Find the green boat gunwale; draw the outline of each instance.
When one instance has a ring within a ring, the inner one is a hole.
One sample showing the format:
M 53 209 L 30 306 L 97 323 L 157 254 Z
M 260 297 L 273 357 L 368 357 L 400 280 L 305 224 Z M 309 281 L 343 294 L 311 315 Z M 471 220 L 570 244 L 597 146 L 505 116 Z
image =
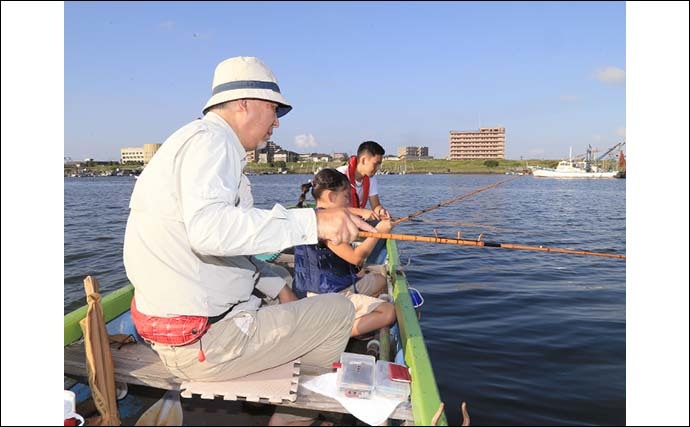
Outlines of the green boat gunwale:
M 396 314 L 405 361 L 411 372 L 410 397 L 415 425 L 432 425 L 432 420 L 438 411 L 442 403 L 429 357 L 416 313 L 410 297 L 407 280 L 400 267 L 399 256 L 396 242 L 388 239 L 387 244 L 389 265 L 388 263 L 388 271 L 393 282 L 393 295 L 395 303 Z M 448 425 L 445 413 L 443 410 L 435 425 Z
M 131 283 L 102 297 L 101 302 L 106 323 L 129 310 L 134 293 L 134 288 Z M 83 336 L 79 323 L 81 319 L 85 318 L 87 311 L 87 305 L 85 305 L 69 313 L 64 316 L 64 345 L 65 347 L 78 340 Z

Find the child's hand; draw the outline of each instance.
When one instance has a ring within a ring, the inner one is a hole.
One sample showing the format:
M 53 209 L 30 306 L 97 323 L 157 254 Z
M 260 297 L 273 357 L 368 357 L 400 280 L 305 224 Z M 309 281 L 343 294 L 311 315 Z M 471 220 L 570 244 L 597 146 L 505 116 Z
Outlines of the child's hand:
M 382 233 L 389 233 L 393 229 L 393 225 L 392 221 L 388 220 L 382 220 L 376 225 L 375 229 L 376 227 L 377 232 Z
M 365 220 L 370 221 L 374 220 L 378 220 L 381 218 L 372 210 L 364 209 L 365 213 L 362 216 Z
M 390 219 L 390 214 L 383 206 L 379 205 L 374 210 L 374 212 L 377 217 L 377 219 Z
M 367 209 L 348 207 L 347 209 L 353 214 L 357 215 L 364 219 L 366 221 L 375 220 L 379 220 L 380 218 L 374 211 Z

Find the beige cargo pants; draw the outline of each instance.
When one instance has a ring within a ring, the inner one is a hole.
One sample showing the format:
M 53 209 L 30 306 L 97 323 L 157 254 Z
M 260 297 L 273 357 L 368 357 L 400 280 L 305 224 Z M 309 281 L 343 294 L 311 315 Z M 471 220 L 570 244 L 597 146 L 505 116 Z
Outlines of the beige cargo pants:
M 244 312 L 213 324 L 200 341 L 190 345 L 179 347 L 153 343 L 152 347 L 159 355 L 164 364 L 175 375 L 186 380 L 215 381 L 228 380 L 273 367 L 301 357 L 302 364 L 329 367 L 339 359 L 349 339 L 354 319 L 354 306 L 346 297 L 338 294 L 325 294 L 285 304 L 265 306 L 254 312 Z M 202 363 L 198 359 L 200 348 L 202 348 L 206 359 Z

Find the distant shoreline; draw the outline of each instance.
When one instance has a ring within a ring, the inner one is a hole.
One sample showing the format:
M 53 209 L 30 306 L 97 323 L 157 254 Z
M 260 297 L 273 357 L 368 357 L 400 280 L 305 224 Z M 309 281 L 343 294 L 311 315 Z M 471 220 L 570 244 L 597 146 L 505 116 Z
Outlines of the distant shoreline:
M 540 160 L 536 159 L 522 160 L 509 160 L 503 159 L 495 160 L 498 164 L 483 159 L 475 160 L 456 160 L 434 159 L 432 160 L 384 160 L 380 170 L 380 174 L 416 174 L 507 174 L 529 173 L 529 167 L 533 166 L 554 168 L 560 160 Z M 282 174 L 313 174 L 321 168 L 334 168 L 344 165 L 342 161 L 334 162 L 321 162 L 287 163 L 283 162 L 263 163 L 250 163 L 246 165 L 244 172 L 249 175 Z M 139 175 L 145 166 L 138 164 L 116 164 L 114 165 L 85 165 L 80 167 L 72 166 L 64 168 L 64 177 L 79 176 L 118 176 Z

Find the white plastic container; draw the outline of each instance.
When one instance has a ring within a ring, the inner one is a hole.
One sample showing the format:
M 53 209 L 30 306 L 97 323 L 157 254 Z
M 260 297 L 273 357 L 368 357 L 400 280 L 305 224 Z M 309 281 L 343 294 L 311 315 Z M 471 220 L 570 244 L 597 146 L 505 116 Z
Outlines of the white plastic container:
M 82 416 L 76 413 L 76 396 L 74 392 L 68 390 L 64 390 L 64 426 L 71 425 L 84 425 L 84 420 Z
M 391 363 L 386 361 L 378 360 L 376 364 L 375 382 L 374 393 L 377 397 L 406 401 L 408 399 L 410 391 L 410 384 L 406 382 L 394 381 L 390 378 L 390 373 L 389 366 Z
M 376 360 L 373 356 L 345 352 L 341 354 L 340 364 L 337 377 L 337 385 L 340 392 L 346 397 L 363 398 L 370 398 L 374 388 Z

